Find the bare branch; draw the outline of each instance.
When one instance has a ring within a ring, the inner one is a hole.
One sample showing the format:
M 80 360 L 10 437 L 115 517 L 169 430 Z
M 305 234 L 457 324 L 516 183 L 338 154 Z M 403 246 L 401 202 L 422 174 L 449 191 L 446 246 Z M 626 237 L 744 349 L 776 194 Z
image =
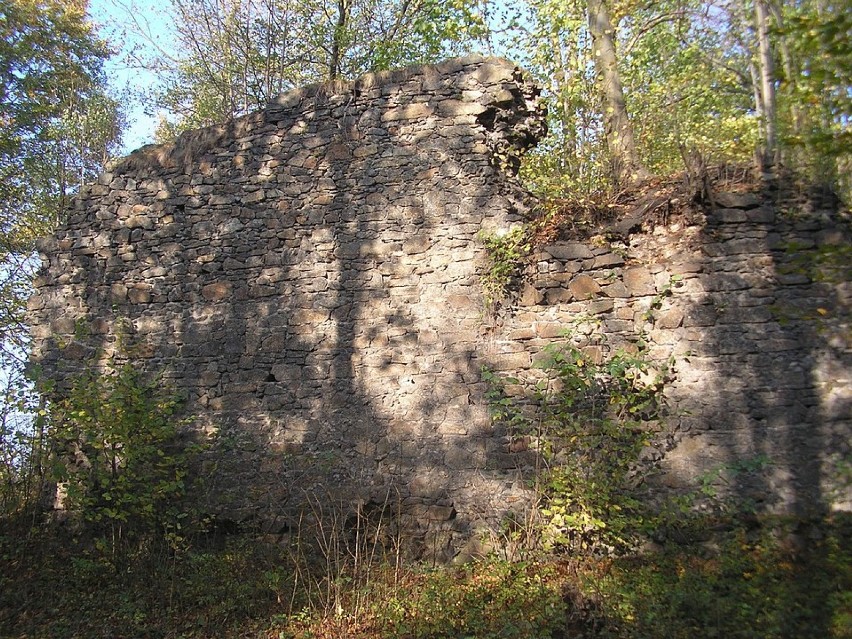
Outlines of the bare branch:
M 668 22 L 672 22 L 689 14 L 686 10 L 681 10 L 660 15 L 650 19 L 638 28 L 626 45 L 622 49 L 621 55 L 625 57 L 630 55 L 631 52 L 641 39 L 645 35 L 659 25 Z

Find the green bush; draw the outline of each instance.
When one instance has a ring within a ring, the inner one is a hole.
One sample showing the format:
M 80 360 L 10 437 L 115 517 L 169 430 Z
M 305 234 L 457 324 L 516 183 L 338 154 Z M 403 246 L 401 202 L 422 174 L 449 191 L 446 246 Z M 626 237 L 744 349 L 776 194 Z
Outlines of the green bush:
M 480 278 L 486 304 L 489 308 L 494 309 L 509 296 L 512 282 L 520 276 L 532 246 L 527 228 L 518 225 L 503 235 L 480 232 L 478 238 L 485 246 L 489 260 L 489 266 Z
M 52 425 L 51 436 L 57 448 L 54 469 L 60 492 L 65 491 L 64 506 L 68 511 L 81 515 L 114 555 L 122 543 L 150 533 L 161 533 L 177 539 L 190 517 L 180 502 L 186 491 L 190 457 L 198 448 L 181 440 L 180 423 L 175 416 L 178 400 L 152 382 L 145 382 L 131 363 L 101 374 L 89 371 L 76 379 L 68 396 L 55 404 L 50 412 Z
M 602 345 L 583 349 L 570 344 L 548 346 L 538 364 L 545 376 L 527 393 L 527 404 L 504 395 L 503 382 L 518 383 L 513 377 L 503 380 L 486 371 L 483 378 L 490 385 L 489 396 L 492 418 L 504 424 L 514 437 L 529 436 L 541 462 L 533 481 L 539 492 L 543 525 L 540 534 L 545 547 L 574 551 L 623 549 L 633 544 L 638 533 L 646 532 L 653 520 L 640 498 L 640 486 L 654 467 L 643 459 L 644 453 L 660 445 L 661 422 L 665 413 L 663 387 L 670 373 L 670 363 L 654 363 L 639 347 L 633 352 L 621 349 L 604 356 Z

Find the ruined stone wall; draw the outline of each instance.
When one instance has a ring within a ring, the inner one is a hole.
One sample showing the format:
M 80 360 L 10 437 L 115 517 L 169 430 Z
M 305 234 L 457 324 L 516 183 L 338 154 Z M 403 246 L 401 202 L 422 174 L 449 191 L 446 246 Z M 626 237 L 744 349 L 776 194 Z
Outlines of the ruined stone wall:
M 501 514 L 525 492 L 502 453 L 503 442 L 490 423 L 479 383 L 478 353 L 483 311 L 477 273 L 485 255 L 476 233 L 505 227 L 520 216 L 524 195 L 513 175 L 519 152 L 535 143 L 544 127 L 536 90 L 513 64 L 497 59 L 469 58 L 288 92 L 264 110 L 222 126 L 186 133 L 172 145 L 141 149 L 81 192 L 65 224 L 41 247 L 45 266 L 30 304 L 35 355 L 47 378 L 63 380 L 93 360 L 126 355 L 186 396 L 185 408 L 199 428 L 218 432 L 223 454 L 207 465 L 209 501 L 222 517 L 237 521 L 258 520 L 271 528 L 287 524 L 288 507 L 310 496 L 325 502 L 391 504 L 418 526 L 432 531 L 429 545 Z
M 772 189 L 761 192 L 717 192 L 708 206 L 650 224 L 621 219 L 588 240 L 560 242 L 542 249 L 535 257 L 514 311 L 507 315 L 489 354 L 495 365 L 525 380 L 537 377 L 532 366 L 548 343 L 570 342 L 586 347 L 590 358 L 604 358 L 616 348 L 636 348 L 645 343 L 652 361 L 673 363 L 675 378 L 668 386 L 670 447 L 658 461 L 663 474 L 658 478 L 664 490 L 692 491 L 703 482 L 755 511 L 813 515 L 828 509 L 852 509 L 847 467 L 852 456 L 852 255 L 849 217 L 836 211 L 836 202 L 789 201 Z M 604 340 L 589 335 L 590 329 Z
M 798 247 L 837 247 L 848 241 L 843 225 L 817 211 L 806 220 L 781 216 L 767 199 L 739 196 L 703 216 L 642 230 L 625 228 L 622 242 L 606 238 L 558 243 L 539 252 L 518 301 L 496 319 L 485 310 L 479 279 L 488 262 L 477 233 L 505 230 L 525 213 L 525 195 L 514 176 L 518 155 L 543 134 L 543 117 L 534 88 L 514 65 L 502 60 L 471 58 L 289 92 L 264 110 L 219 127 L 186 133 L 172 145 L 145 148 L 129 156 L 80 193 L 59 232 L 41 245 L 44 263 L 30 307 L 34 360 L 61 391 L 75 371 L 113 357 L 128 359 L 182 393 L 196 429 L 217 435 L 218 451 L 205 462 L 205 503 L 223 519 L 259 522 L 269 531 L 283 530 L 304 504 L 391 504 L 427 552 L 451 554 L 477 527 L 495 527 L 508 511 L 524 511 L 530 500 L 523 476 L 532 454 L 514 445 L 514 434 L 489 420 L 480 366 L 525 377 L 545 344 L 559 340 L 578 315 L 592 314 L 615 344 L 647 338 L 656 357 L 675 356 L 678 376 L 668 391 L 676 408 L 676 446 L 662 461 L 670 487 L 687 486 L 704 472 L 762 455 L 767 459 L 746 489 L 784 509 L 832 501 L 826 479 L 837 460 L 849 454 L 848 284 L 821 281 L 811 266 L 784 271 Z

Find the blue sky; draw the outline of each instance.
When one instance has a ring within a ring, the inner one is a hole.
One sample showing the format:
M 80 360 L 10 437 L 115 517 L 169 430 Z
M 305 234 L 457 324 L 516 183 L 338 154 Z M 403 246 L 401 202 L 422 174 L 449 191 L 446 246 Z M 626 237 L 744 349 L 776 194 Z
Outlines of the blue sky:
M 140 96 L 156 88 L 157 74 L 142 68 L 133 58 L 142 55 L 148 55 L 157 47 L 170 52 L 173 35 L 171 29 L 167 3 L 154 0 L 91 0 L 89 10 L 92 19 L 99 28 L 100 35 L 107 40 L 117 53 L 107 65 L 106 71 L 115 91 L 125 96 L 128 121 L 128 127 L 124 136 L 122 154 L 126 154 L 143 145 L 152 143 L 157 121 L 156 114 L 146 112 Z

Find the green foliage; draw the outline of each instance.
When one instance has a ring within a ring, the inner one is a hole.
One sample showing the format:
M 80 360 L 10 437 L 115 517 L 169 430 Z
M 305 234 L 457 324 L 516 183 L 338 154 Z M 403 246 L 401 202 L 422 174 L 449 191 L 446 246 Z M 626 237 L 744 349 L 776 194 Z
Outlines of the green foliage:
M 89 636 L 160 637 L 167 639 L 237 638 L 249 636 L 300 639 L 364 638 L 409 639 L 589 636 L 613 639 L 711 639 L 721 637 L 744 639 L 849 639 L 852 628 L 852 521 L 840 515 L 820 521 L 766 520 L 757 525 L 734 525 L 711 540 L 661 546 L 642 554 L 603 559 L 512 563 L 489 558 L 463 566 L 431 569 L 415 564 L 373 566 L 375 577 L 366 590 L 346 589 L 341 613 L 329 615 L 309 605 L 308 585 L 290 562 L 294 543 L 267 543 L 251 535 L 196 540 L 196 547 L 176 555 L 152 545 L 124 572 L 87 557 L 81 543 L 46 530 L 28 537 L 0 525 L 0 634 L 5 637 Z M 365 611 L 356 621 L 347 605 L 359 595 L 365 601 Z M 312 579 L 319 579 L 324 563 L 317 561 Z
M 510 3 L 508 48 L 512 51 L 512 56 L 530 70 L 545 89 L 549 135 L 524 160 L 520 175 L 536 194 L 560 197 L 573 193 L 590 193 L 599 189 L 604 183 L 609 158 L 602 130 L 602 97 L 595 85 L 590 49 L 591 41 L 588 33 L 585 2 L 544 0 Z
M 796 162 L 797 168 L 814 181 L 836 187 L 848 199 L 852 185 L 849 176 L 851 132 L 849 127 L 852 114 L 852 44 L 849 37 L 852 19 L 845 4 L 834 2 L 801 2 L 783 6 L 775 25 L 775 35 L 781 47 L 781 81 L 778 99 L 785 112 L 779 124 L 782 138 Z
M 538 364 L 545 374 L 530 393 L 531 405 L 524 409 L 517 400 L 506 397 L 501 389 L 503 381 L 518 383 L 516 379 L 501 380 L 489 372 L 484 379 L 490 386 L 489 396 L 492 418 L 504 424 L 514 436 L 531 436 L 542 463 L 533 482 L 541 495 L 542 535 L 545 546 L 573 551 L 598 551 L 630 547 L 638 533 L 646 532 L 653 520 L 639 498 L 641 484 L 653 469 L 643 455 L 659 445 L 660 422 L 666 413 L 662 391 L 670 373 L 670 364 L 653 363 L 642 350 L 618 350 L 605 356 L 605 344 L 599 343 L 581 348 L 572 344 L 548 346 Z
M 55 465 L 56 479 L 66 493 L 65 508 L 78 513 L 99 532 L 106 533 L 110 552 L 114 555 L 126 539 L 155 532 L 179 539 L 189 516 L 179 505 L 185 493 L 190 458 L 197 448 L 180 441 L 179 422 L 174 416 L 178 403 L 175 397 L 161 390 L 155 382 L 144 382 L 134 366 L 129 363 L 103 374 L 85 373 L 75 383 L 67 398 L 58 402 L 52 409 L 52 438 L 60 449 Z
M 512 285 L 521 275 L 532 246 L 527 228 L 523 226 L 516 226 L 504 234 L 493 234 L 480 232 L 478 238 L 486 248 L 489 264 L 480 279 L 486 304 L 490 308 L 495 308 L 510 295 Z
M 751 161 L 764 123 L 755 107 L 757 46 L 752 5 L 745 3 L 709 3 L 690 0 L 674 2 L 608 2 L 616 39 L 617 66 L 641 159 L 652 172 L 665 175 L 683 169 L 684 155 L 700 156 L 708 164 Z M 561 198 L 612 190 L 609 167 L 612 160 L 605 141 L 604 122 L 609 108 L 596 84 L 587 15 L 590 3 L 577 1 L 521 0 L 507 3 L 502 16 L 508 31 L 502 42 L 511 56 L 531 71 L 545 89 L 550 134 L 526 159 L 521 174 L 530 188 L 539 195 Z M 845 3 L 808 1 L 793 3 L 772 3 L 770 43 L 774 52 L 778 100 L 777 115 L 782 163 L 849 195 L 849 135 L 852 48 L 849 43 L 850 16 Z
M 85 3 L 62 0 L 0 0 L 0 499 L 7 513 L 36 506 L 43 477 L 45 449 L 43 415 L 38 415 L 39 401 L 23 374 L 29 340 L 25 314 L 38 261 L 34 256 L 36 239 L 51 232 L 60 220 L 68 196 L 83 182 L 92 178 L 114 147 L 122 124 L 118 104 L 107 95 L 101 67 L 109 52 L 85 17 Z
M 328 80 L 351 79 L 368 71 L 378 71 L 416 63 L 433 62 L 458 53 L 485 34 L 487 28 L 476 3 L 468 0 L 410 2 L 369 0 L 331 1 L 323 0 L 240 2 L 232 0 L 169 0 L 175 31 L 175 54 L 155 56 L 151 63 L 163 79 L 163 86 L 156 97 L 156 105 L 167 110 L 170 116 L 161 122 L 159 138 L 170 138 L 189 128 L 215 124 L 262 107 L 284 90 Z
M 654 554 L 618 560 L 588 575 L 585 587 L 600 603 L 599 614 L 605 619 L 600 637 L 640 639 L 662 637 L 690 639 L 701 637 L 728 637 L 740 639 L 847 638 L 852 635 L 852 565 L 850 520 L 842 519 L 811 522 L 767 521 L 759 529 L 736 526 L 709 544 L 672 545 Z
M 622 19 L 622 42 L 631 47 L 623 62 L 623 71 L 637 138 L 640 143 L 642 155 L 651 171 L 660 176 L 683 170 L 685 150 L 699 155 L 709 164 L 750 161 L 758 143 L 757 121 L 753 115 L 752 94 L 743 83 L 741 61 L 732 56 L 733 48 L 721 41 L 713 25 L 700 22 L 701 2 L 657 3 L 647 8 L 638 8 Z M 659 22 L 650 30 L 640 36 L 640 30 L 660 16 L 671 16 Z
M 109 54 L 105 44 L 97 38 L 80 3 L 59 0 L 3 0 L 0 4 L 0 198 L 0 248 L 3 252 L 24 253 L 32 251 L 35 238 L 52 229 L 59 219 L 64 197 L 69 190 L 92 177 L 117 139 L 120 127 L 117 104 L 105 95 L 101 66 Z
M 43 496 L 46 478 L 46 467 L 49 460 L 49 444 L 46 434 L 46 412 L 38 405 L 36 397 L 29 387 L 23 383 L 14 371 L 9 371 L 2 380 L 5 387 L 0 398 L 0 517 L 34 516 L 39 510 Z
M 652 370 L 651 363 L 644 357 L 618 351 L 600 364 L 593 363 L 588 354 L 574 347 L 549 349 L 541 366 L 548 372 L 549 380 L 538 387 L 537 402 L 542 411 L 541 431 L 544 441 L 543 452 L 547 468 L 541 480 L 545 502 L 542 512 L 548 519 L 550 543 L 577 550 L 601 545 L 622 546 L 630 543 L 642 518 L 642 508 L 632 488 L 640 483 L 647 470 L 640 467 L 642 451 L 652 445 L 661 406 L 660 402 L 664 374 Z
M 121 571 L 91 551 L 86 539 L 72 538 L 50 529 L 32 531 L 27 535 L 16 534 L 14 530 L 1 529 L 0 541 L 0 634 L 4 637 L 85 637 L 106 636 L 136 638 L 157 637 L 187 639 L 191 638 L 259 636 L 259 619 L 271 619 L 281 607 L 264 574 L 270 570 L 285 570 L 285 582 L 278 585 L 289 593 L 292 589 L 292 573 L 287 573 L 283 549 L 248 537 L 238 537 L 230 540 L 196 539 L 198 546 L 176 554 L 162 541 L 145 545 Z
M 377 626 L 382 629 L 381 636 L 390 638 L 437 639 L 444 637 L 468 637 L 480 639 L 502 639 L 536 637 L 551 637 L 564 623 L 566 610 L 554 569 L 542 564 L 512 563 L 488 558 L 456 570 L 438 570 L 412 579 L 377 608 Z

